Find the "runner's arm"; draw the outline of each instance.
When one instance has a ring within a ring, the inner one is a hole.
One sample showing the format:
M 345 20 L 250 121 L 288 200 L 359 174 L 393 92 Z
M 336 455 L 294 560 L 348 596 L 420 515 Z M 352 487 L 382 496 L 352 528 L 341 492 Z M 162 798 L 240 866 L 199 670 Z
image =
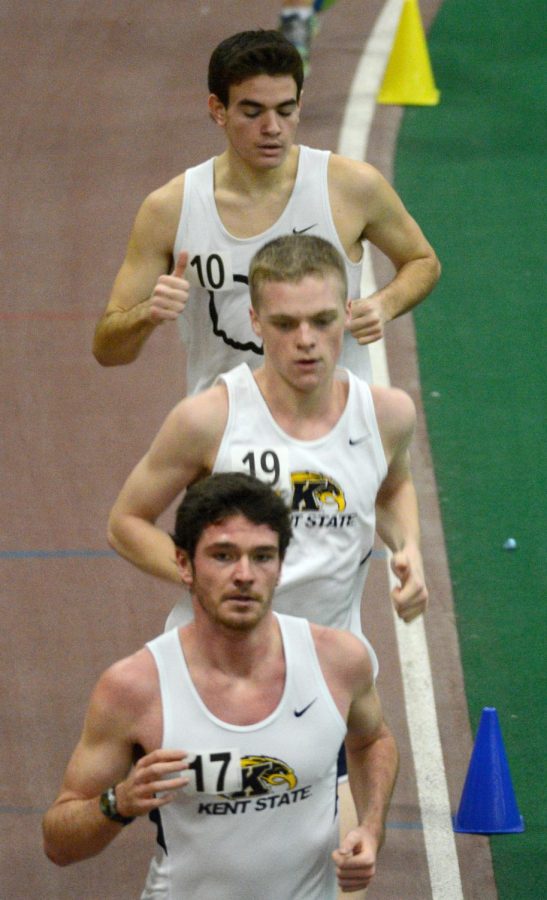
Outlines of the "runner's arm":
M 106 817 L 100 807 L 100 795 L 114 785 L 118 813 L 126 817 L 145 815 L 153 809 L 170 802 L 176 789 L 187 783 L 187 779 L 176 775 L 185 768 L 183 751 L 158 750 L 143 757 L 133 766 L 135 746 L 131 738 L 143 694 L 154 677 L 150 670 L 145 680 L 141 667 L 133 662 L 149 651 L 144 650 L 114 665 L 102 675 L 92 695 L 80 739 L 68 765 L 59 795 L 44 816 L 42 825 L 45 854 L 57 865 L 64 866 L 95 856 L 111 843 L 125 826 Z M 162 793 L 160 799 L 154 795 L 161 787 Z M 153 663 L 145 661 L 148 671 Z
M 158 518 L 191 482 L 210 473 L 224 424 L 227 409 L 225 389 L 217 385 L 201 395 L 187 398 L 177 405 L 167 417 L 149 450 L 130 474 L 111 510 L 108 526 L 108 541 L 119 554 L 142 570 L 165 580 L 180 584 L 181 578 L 176 564 L 175 547 L 170 535 L 155 524 Z
M 98 362 L 104 366 L 122 365 L 135 361 L 146 341 L 159 324 L 176 319 L 183 310 L 188 298 L 188 282 L 183 278 L 186 260 L 177 259 L 173 272 L 172 253 L 180 208 L 180 189 L 172 182 L 147 197 L 137 215 L 130 238 L 125 258 L 116 278 L 108 304 L 95 329 L 93 352 Z
M 345 743 L 350 788 L 356 809 L 358 825 L 342 838 L 340 846 L 333 855 L 337 870 L 337 876 L 340 887 L 347 891 L 360 890 L 367 887 L 375 874 L 377 856 L 384 839 L 385 822 L 398 770 L 398 752 L 394 738 L 384 721 L 380 703 L 372 678 L 370 660 L 367 660 L 353 697 L 348 716 L 348 730 Z
M 349 330 L 361 345 L 378 340 L 383 336 L 385 324 L 416 306 L 432 291 L 440 276 L 440 264 L 435 252 L 395 191 L 379 171 L 369 164 L 334 156 L 331 163 L 332 173 L 330 181 L 334 196 L 334 214 L 337 230 L 346 249 L 366 240 L 378 248 L 391 262 L 396 270 L 391 281 L 370 296 L 352 301 L 352 319 Z
M 397 614 L 408 623 L 426 610 L 428 601 L 428 594 L 424 575 L 421 548 L 418 501 L 411 471 L 409 447 L 415 429 L 415 409 L 411 399 L 405 392 L 395 389 L 372 387 L 377 417 L 388 461 L 388 472 L 378 492 L 376 503 L 376 531 L 392 552 L 391 567 L 400 582 L 393 590 L 391 595 Z

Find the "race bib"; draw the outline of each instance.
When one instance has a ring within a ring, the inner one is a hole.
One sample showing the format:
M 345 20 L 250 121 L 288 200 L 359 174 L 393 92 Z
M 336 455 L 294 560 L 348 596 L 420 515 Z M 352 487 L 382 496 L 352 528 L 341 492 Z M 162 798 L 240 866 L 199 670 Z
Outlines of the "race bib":
M 216 292 L 232 290 L 234 285 L 234 281 L 231 257 L 229 252 L 196 253 L 189 259 L 185 274 L 185 278 L 192 286 L 199 287 Z
M 254 445 L 250 446 L 240 445 L 234 445 L 231 450 L 231 466 L 233 471 L 245 472 L 269 484 L 289 505 L 292 495 L 292 485 L 289 467 L 288 448 L 282 445 L 266 446 Z
M 189 783 L 183 788 L 184 794 L 207 794 L 212 795 L 238 792 L 242 790 L 242 775 L 240 755 L 238 748 L 229 748 L 225 749 L 189 751 L 186 761 L 190 766 L 180 774 L 190 779 Z

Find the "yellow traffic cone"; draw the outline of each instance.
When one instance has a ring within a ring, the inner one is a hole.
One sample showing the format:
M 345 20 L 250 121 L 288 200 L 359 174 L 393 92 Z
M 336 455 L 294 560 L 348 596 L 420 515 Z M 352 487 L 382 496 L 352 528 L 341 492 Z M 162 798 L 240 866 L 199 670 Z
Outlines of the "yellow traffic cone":
M 439 103 L 440 94 L 435 85 L 419 8 L 418 0 L 404 0 L 400 21 L 377 101 L 381 104 L 410 105 L 435 105 Z

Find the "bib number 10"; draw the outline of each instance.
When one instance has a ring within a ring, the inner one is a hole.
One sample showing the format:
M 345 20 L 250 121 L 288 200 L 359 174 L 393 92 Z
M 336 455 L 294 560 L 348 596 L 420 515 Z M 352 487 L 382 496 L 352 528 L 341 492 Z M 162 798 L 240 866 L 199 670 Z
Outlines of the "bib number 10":
M 226 253 L 212 253 L 210 254 L 196 254 L 190 260 L 185 276 L 190 284 L 214 291 L 230 290 L 233 286 L 233 277 L 230 254 Z

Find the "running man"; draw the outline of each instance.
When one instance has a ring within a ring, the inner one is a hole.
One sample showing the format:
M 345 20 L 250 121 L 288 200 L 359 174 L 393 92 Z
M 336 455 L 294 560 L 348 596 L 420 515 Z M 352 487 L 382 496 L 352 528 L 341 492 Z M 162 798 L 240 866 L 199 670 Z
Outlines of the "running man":
M 96 328 L 93 353 L 105 367 L 133 362 L 153 332 L 162 324 L 177 321 L 186 351 L 188 394 L 211 386 L 219 374 L 243 362 L 256 369 L 262 362 L 262 343 L 249 322 L 248 270 L 252 256 L 266 242 L 285 234 L 304 233 L 323 237 L 335 245 L 345 261 L 351 303 L 341 363 L 364 380 L 372 381 L 368 344 L 383 337 L 385 323 L 411 309 L 431 292 L 440 274 L 439 262 L 432 248 L 390 184 L 372 165 L 294 143 L 301 109 L 303 75 L 301 58 L 294 46 L 277 31 L 244 31 L 225 40 L 214 50 L 209 63 L 209 116 L 226 137 L 226 149 L 218 156 L 187 170 L 148 196 L 137 214 L 124 261 L 116 278 L 108 305 Z M 395 272 L 393 280 L 369 297 L 360 297 L 364 240 L 376 245 L 392 262 Z
M 104 672 L 93 692 L 81 737 L 66 770 L 60 793 L 43 819 L 44 849 L 53 862 L 65 866 L 102 852 L 136 817 L 153 813 L 158 824 L 159 850 L 150 867 L 142 900 L 171 896 L 197 900 L 249 898 L 335 900 L 336 880 L 343 891 L 366 889 L 374 875 L 397 769 L 397 746 L 383 718 L 368 654 L 362 643 L 349 633 L 311 625 L 304 619 L 274 615 L 271 604 L 291 530 L 289 513 L 282 499 L 264 483 L 247 475 L 228 473 L 206 479 L 191 487 L 178 511 L 175 532 L 180 577 L 191 593 L 194 615 L 189 625 L 171 630 Z M 336 807 L 336 758 L 344 737 L 358 824 L 338 842 Z

